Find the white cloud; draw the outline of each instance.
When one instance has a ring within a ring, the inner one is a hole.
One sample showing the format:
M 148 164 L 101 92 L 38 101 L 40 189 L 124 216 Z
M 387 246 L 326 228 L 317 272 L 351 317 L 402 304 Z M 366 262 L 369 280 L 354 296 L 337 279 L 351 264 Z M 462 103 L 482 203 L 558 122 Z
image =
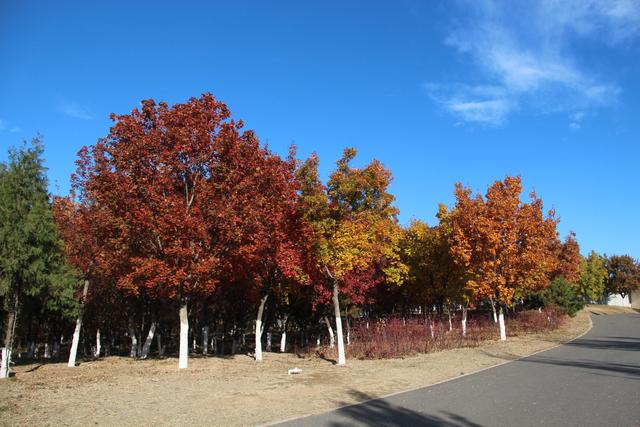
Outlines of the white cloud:
M 17 126 L 10 126 L 10 124 L 7 120 L 0 119 L 0 131 L 7 131 L 12 133 L 16 133 L 21 131 L 21 129 Z
M 508 101 L 501 99 L 496 99 L 496 100 L 461 102 L 450 102 L 448 105 L 448 109 L 462 117 L 464 120 L 490 124 L 501 124 L 504 120 L 507 113 L 509 112 L 510 108 Z
M 583 122 L 588 115 L 586 112 L 582 111 L 576 111 L 576 112 L 569 115 L 569 121 L 570 119 L 569 127 L 571 130 L 576 131 L 581 129 L 582 127 Z
M 425 85 L 430 96 L 445 109 L 464 121 L 495 124 L 503 123 L 513 111 L 520 110 L 535 114 L 601 108 L 616 102 L 620 89 L 614 82 L 607 81 L 581 62 L 572 44 L 575 37 L 615 46 L 640 34 L 640 0 L 613 0 L 609 2 L 582 0 L 523 2 L 479 0 L 465 0 L 460 3 L 467 12 L 461 23 L 453 29 L 445 40 L 445 44 L 455 49 L 471 67 L 469 74 L 482 84 Z M 483 90 L 492 87 L 500 96 L 488 96 Z M 449 96 L 442 94 L 448 88 Z
M 61 112 L 69 117 L 77 119 L 86 120 L 90 120 L 94 118 L 89 114 L 86 108 L 81 107 L 74 103 L 69 102 L 65 102 L 60 105 L 59 110 Z
M 449 112 L 457 116 L 466 122 L 477 122 L 489 125 L 499 125 L 503 123 L 506 117 L 513 107 L 510 102 L 503 88 L 494 86 L 468 86 L 464 85 L 442 86 L 427 84 L 425 88 L 432 99 Z

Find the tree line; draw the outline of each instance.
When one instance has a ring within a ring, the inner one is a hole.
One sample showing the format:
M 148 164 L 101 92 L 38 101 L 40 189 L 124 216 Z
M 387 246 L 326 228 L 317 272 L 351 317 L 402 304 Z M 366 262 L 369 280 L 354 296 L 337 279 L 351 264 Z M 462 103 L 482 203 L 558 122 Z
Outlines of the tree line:
M 123 353 L 126 339 L 129 356 L 145 358 L 151 353 L 177 352 L 179 368 L 187 368 L 189 352 L 236 353 L 252 337 L 254 359 L 261 361 L 264 342 L 270 351 L 274 332 L 280 335 L 280 352 L 287 349 L 287 333 L 294 333 L 297 346 L 305 346 L 326 331 L 337 344 L 338 364 L 346 363 L 344 328 L 348 339 L 350 319 L 400 314 L 404 316 L 460 313 L 464 334 L 468 310 L 488 309 L 506 340 L 505 312 L 540 302 L 553 303 L 599 300 L 606 292 L 628 294 L 640 284 L 640 265 L 630 256 L 603 257 L 594 252 L 582 258 L 574 233 L 559 240 L 555 211 L 545 211 L 541 200 L 533 191 L 524 202 L 520 177 L 507 177 L 492 184 L 484 196 L 456 183 L 454 207 L 440 206 L 435 226 L 417 220 L 402 228 L 390 190 L 391 172 L 376 159 L 360 169 L 352 165 L 357 150 L 347 147 L 326 183 L 319 178 L 317 154 L 300 161 L 293 146 L 285 159 L 271 151 L 242 122 L 233 119 L 228 108 L 209 93 L 172 106 L 146 99 L 129 114 L 111 116 L 113 123 L 107 136 L 79 151 L 69 196 L 50 197 L 39 138 L 10 153 L 8 162 L 0 165 L 0 293 L 3 299 L 4 337 L 2 376 L 7 377 L 17 335 L 31 358 L 44 346 L 42 357 L 56 357 L 62 344 L 70 345 L 69 366 L 74 366 L 78 349 L 95 356 Z

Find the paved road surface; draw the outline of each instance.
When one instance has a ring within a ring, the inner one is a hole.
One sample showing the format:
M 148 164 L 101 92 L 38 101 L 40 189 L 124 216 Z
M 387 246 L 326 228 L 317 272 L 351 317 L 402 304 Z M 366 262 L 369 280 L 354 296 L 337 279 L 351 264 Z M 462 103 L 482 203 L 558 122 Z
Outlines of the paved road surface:
M 445 383 L 340 409 L 321 415 L 295 420 L 282 425 L 309 426 L 347 426 L 370 425 L 403 426 L 601 426 L 640 426 L 640 314 L 624 315 L 592 315 L 594 327 L 587 335 L 566 345 L 523 359 Z

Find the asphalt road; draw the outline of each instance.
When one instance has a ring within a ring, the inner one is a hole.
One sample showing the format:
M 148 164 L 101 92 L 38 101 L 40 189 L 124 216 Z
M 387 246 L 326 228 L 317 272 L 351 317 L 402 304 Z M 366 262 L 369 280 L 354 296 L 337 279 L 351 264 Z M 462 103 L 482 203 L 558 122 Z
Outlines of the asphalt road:
M 302 426 L 358 426 L 362 425 L 391 426 L 616 426 L 640 426 L 640 314 L 627 315 L 592 315 L 594 328 L 583 337 L 560 347 L 471 375 L 437 385 L 335 410 L 324 414 L 290 421 L 281 425 Z M 364 400 L 368 396 L 353 393 Z

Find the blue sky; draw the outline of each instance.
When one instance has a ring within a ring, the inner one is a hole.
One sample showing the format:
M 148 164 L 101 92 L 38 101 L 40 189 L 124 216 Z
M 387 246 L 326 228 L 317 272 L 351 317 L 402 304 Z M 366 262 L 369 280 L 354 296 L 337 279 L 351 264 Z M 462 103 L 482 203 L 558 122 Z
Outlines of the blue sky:
M 0 2 L 0 159 L 6 159 L 6 150 L 39 132 L 44 136 L 52 193 L 66 193 L 78 149 L 108 134 L 109 112 L 126 113 L 147 97 L 174 103 L 208 91 L 229 105 L 235 118 L 242 118 L 274 151 L 285 154 L 288 145 L 295 142 L 302 157 L 316 150 L 326 177 L 345 145 L 358 148 L 360 164 L 376 157 L 394 172 L 393 188 L 403 224 L 415 217 L 434 224 L 438 202 L 453 204 L 453 186 L 457 180 L 483 193 L 491 182 L 508 174 L 521 174 L 527 192 L 534 188 L 549 208 L 554 207 L 561 219 L 560 232 L 576 231 L 583 252 L 627 253 L 640 258 L 640 172 L 640 0 L 504 1 L 468 1 L 232 2 L 71 2 Z

